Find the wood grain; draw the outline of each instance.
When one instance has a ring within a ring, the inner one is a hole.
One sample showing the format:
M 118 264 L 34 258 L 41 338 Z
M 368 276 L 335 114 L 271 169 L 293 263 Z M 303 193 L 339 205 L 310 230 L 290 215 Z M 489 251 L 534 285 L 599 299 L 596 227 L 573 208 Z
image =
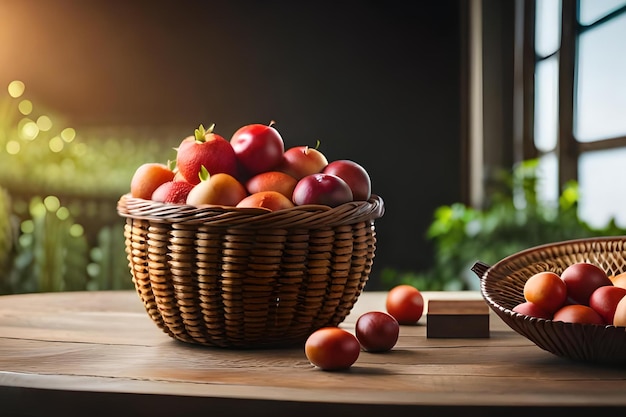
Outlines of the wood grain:
M 176 341 L 157 328 L 147 315 L 136 293 L 132 291 L 111 291 L 13 295 L 0 298 L 0 415 L 90 415 L 179 415 L 193 413 L 205 415 L 283 415 L 305 409 L 314 413 L 376 415 L 392 411 L 397 415 L 504 415 L 526 412 L 554 414 L 555 410 L 566 410 L 571 415 L 580 415 L 590 407 L 601 409 L 626 409 L 626 369 L 571 362 L 545 351 L 512 331 L 493 313 L 490 317 L 491 337 L 484 339 L 430 339 L 426 337 L 425 315 L 416 326 L 402 326 L 398 345 L 389 353 L 363 353 L 348 372 L 324 372 L 310 365 L 301 346 L 286 349 L 244 350 L 212 348 Z M 342 326 L 352 332 L 357 317 L 365 311 L 384 310 L 384 293 L 365 291 Z M 424 292 L 425 299 L 439 299 L 443 294 Z M 475 299 L 479 293 L 463 293 L 458 296 Z

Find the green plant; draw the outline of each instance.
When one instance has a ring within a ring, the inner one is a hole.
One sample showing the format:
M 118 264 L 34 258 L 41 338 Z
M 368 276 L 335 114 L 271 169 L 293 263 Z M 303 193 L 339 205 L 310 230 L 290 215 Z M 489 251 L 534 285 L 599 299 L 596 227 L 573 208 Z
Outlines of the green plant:
M 518 165 L 510 172 L 502 172 L 496 181 L 495 190 L 486 208 L 478 209 L 459 203 L 439 207 L 434 213 L 433 221 L 427 231 L 427 238 L 434 244 L 434 261 L 432 267 L 425 271 L 400 271 L 388 268 L 381 272 L 381 281 L 389 288 L 400 283 L 407 283 L 424 290 L 461 290 L 478 288 L 477 278 L 470 268 L 478 260 L 492 264 L 507 256 L 527 248 L 546 243 L 586 237 L 619 235 L 626 234 L 626 230 L 618 227 L 613 220 L 603 228 L 593 228 L 579 218 L 577 208 L 579 198 L 577 182 L 570 182 L 563 190 L 556 205 L 542 202 L 537 193 L 537 184 L 540 179 L 537 174 L 538 160 L 528 160 Z

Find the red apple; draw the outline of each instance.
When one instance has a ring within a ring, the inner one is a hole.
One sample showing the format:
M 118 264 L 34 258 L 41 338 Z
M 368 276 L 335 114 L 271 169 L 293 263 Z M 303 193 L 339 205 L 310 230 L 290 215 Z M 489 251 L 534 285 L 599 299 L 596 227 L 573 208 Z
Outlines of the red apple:
M 281 163 L 277 169 L 290 175 L 299 180 L 308 175 L 319 173 L 328 165 L 328 161 L 324 154 L 317 149 L 306 146 L 297 146 L 287 149 L 284 153 Z
M 612 324 L 616 308 L 620 300 L 626 296 L 626 288 L 611 286 L 602 286 L 596 289 L 591 295 L 589 301 L 589 306 L 601 315 L 607 324 Z
M 365 201 L 369 199 L 371 194 L 371 180 L 369 174 L 362 165 L 350 160 L 337 160 L 330 162 L 321 172 L 335 175 L 341 178 L 348 184 L 352 191 L 354 200 Z
M 259 173 L 271 170 L 281 163 L 284 151 L 284 142 L 278 131 L 272 126 L 273 122 L 269 125 L 257 124 L 252 124 L 241 127 L 234 133 L 230 141 L 238 160 L 245 171 L 251 176 L 255 175 Z
M 333 207 L 352 201 L 353 197 L 351 189 L 345 181 L 335 175 L 320 173 L 306 176 L 299 180 L 293 192 L 292 200 L 296 205 L 313 204 L 318 204 Z
M 599 287 L 613 284 L 604 270 L 593 264 L 585 262 L 578 262 L 570 265 L 560 274 L 562 280 L 566 282 L 567 287 L 568 299 L 572 302 L 588 306 L 591 294 Z

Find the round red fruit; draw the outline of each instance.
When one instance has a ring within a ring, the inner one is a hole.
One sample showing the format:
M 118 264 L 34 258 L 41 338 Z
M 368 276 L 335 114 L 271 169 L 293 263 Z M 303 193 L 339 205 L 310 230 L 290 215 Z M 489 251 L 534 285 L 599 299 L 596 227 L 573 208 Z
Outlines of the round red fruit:
M 337 176 L 328 174 L 319 173 L 306 176 L 298 181 L 293 191 L 292 200 L 295 205 L 314 204 L 324 205 L 332 207 L 335 207 L 353 200 L 352 191 L 346 182 Z
M 279 132 L 272 126 L 273 122 L 268 125 L 260 124 L 252 124 L 241 127 L 232 136 L 230 143 L 240 163 L 249 176 L 253 176 L 260 173 L 272 170 L 282 161 L 284 150 L 284 142 Z
M 397 342 L 399 335 L 399 324 L 395 318 L 389 314 L 379 311 L 372 311 L 363 314 L 358 318 L 355 327 L 355 334 L 363 349 L 370 352 L 383 352 L 391 350 Z
M 371 180 L 369 174 L 362 165 L 350 160 L 336 160 L 331 162 L 324 168 L 323 173 L 332 174 L 341 178 L 348 184 L 352 191 L 354 200 L 361 201 L 365 201 L 369 199 L 371 194 Z
M 512 310 L 517 313 L 532 317 L 544 319 L 551 319 L 552 315 L 542 308 L 534 303 L 529 301 L 525 301 L 515 306 Z
M 203 165 L 210 175 L 219 173 L 226 173 L 236 178 L 239 172 L 237 158 L 231 144 L 221 136 L 213 132 L 214 124 L 206 131 L 201 124 L 193 136 L 189 136 L 182 140 L 177 149 L 177 155 L 176 164 L 179 171 L 186 181 L 194 185 L 201 182 L 200 175 Z
M 326 327 L 317 330 L 310 335 L 305 343 L 305 354 L 307 358 L 313 365 L 318 367 L 323 370 L 329 371 L 346 370 L 352 366 L 359 356 L 361 347 L 359 342 L 355 336 L 347 331 L 338 327 Z
M 589 301 L 589 306 L 601 315 L 607 324 L 612 324 L 614 317 L 617 305 L 621 300 L 622 298 L 626 297 L 626 288 L 623 288 L 615 286 L 610 286 L 602 286 L 596 289 L 591 295 Z
M 589 306 L 589 299 L 592 293 L 599 287 L 613 284 L 604 270 L 593 264 L 584 262 L 580 262 L 569 265 L 560 275 L 562 280 L 566 282 L 568 298 L 571 302 Z
M 422 317 L 424 309 L 424 300 L 420 291 L 416 288 L 410 285 L 402 284 L 392 288 L 388 293 L 386 299 L 386 311 L 397 320 L 399 324 L 415 324 Z
M 570 304 L 562 307 L 554 313 L 553 318 L 554 321 L 558 321 L 574 323 L 591 324 L 601 325 L 605 324 L 604 319 L 594 310 L 588 306 L 580 304 Z
M 158 202 L 177 204 L 185 204 L 189 193 L 193 189 L 194 185 L 184 181 L 168 181 L 159 186 L 153 193 L 151 197 L 151 200 Z
M 315 148 L 312 148 L 308 146 L 296 146 L 286 150 L 284 153 L 281 164 L 277 169 L 290 175 L 299 180 L 306 176 L 318 173 L 321 173 L 328 164 L 328 160 L 322 152 Z

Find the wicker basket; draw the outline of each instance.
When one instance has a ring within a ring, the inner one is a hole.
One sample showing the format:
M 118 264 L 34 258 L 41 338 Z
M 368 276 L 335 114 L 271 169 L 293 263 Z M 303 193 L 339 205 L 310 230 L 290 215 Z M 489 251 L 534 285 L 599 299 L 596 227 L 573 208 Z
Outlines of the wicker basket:
M 543 271 L 552 271 L 559 274 L 568 266 L 577 262 L 590 262 L 602 268 L 611 276 L 626 271 L 626 237 L 604 237 L 566 241 L 534 247 L 505 258 L 492 266 L 479 262 L 471 268 L 481 279 L 481 293 L 493 311 L 510 327 L 533 342 L 539 347 L 558 356 L 578 361 L 619 365 L 626 365 L 626 328 L 609 325 L 604 326 L 588 324 L 568 323 L 531 317 L 511 311 L 517 304 L 524 301 L 523 288 L 526 280 L 535 273 Z
M 170 336 L 181 341 L 225 348 L 260 348 L 279 347 L 302 343 L 316 329 L 340 324 L 350 312 L 367 282 L 372 267 L 376 243 L 374 220 L 384 215 L 383 201 L 375 194 L 368 202 L 352 202 L 333 208 L 310 205 L 272 212 L 262 209 L 243 209 L 228 207 L 198 207 L 159 203 L 123 195 L 120 199 L 117 208 L 119 215 L 126 218 L 125 240 L 130 270 L 135 287 L 151 319 Z

